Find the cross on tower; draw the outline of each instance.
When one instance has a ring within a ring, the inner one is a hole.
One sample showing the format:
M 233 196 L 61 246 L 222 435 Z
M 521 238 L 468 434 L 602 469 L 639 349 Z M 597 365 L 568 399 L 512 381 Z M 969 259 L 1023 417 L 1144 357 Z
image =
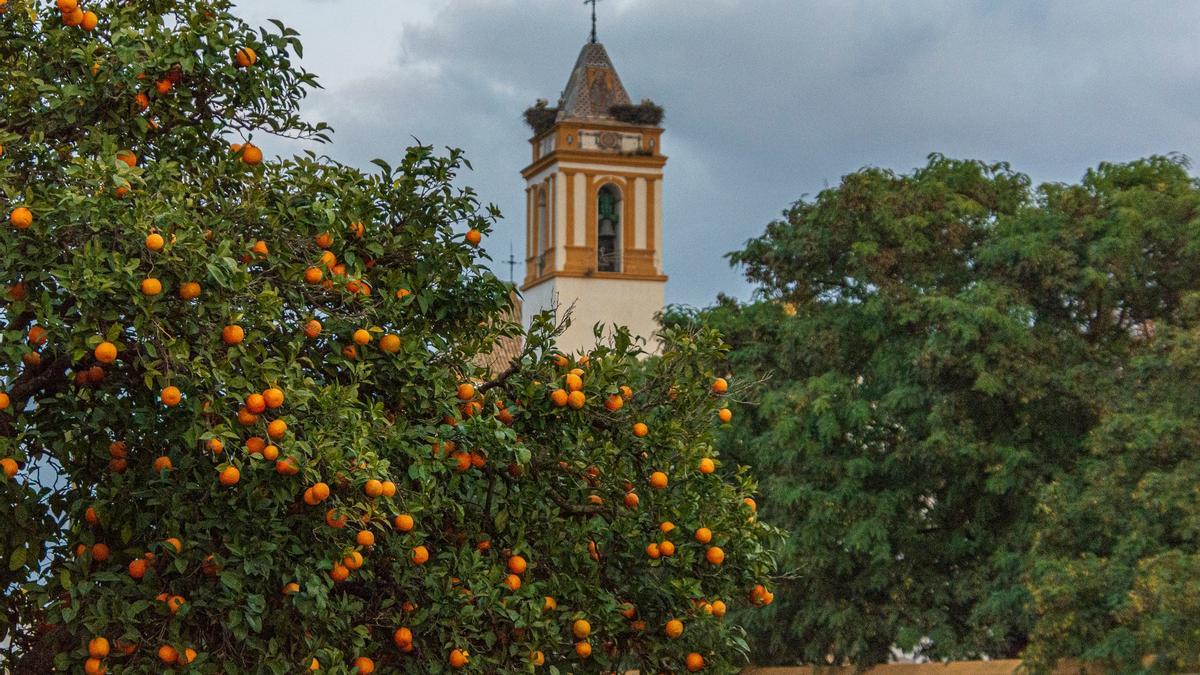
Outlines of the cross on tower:
M 591 23 L 591 33 L 590 42 L 594 44 L 597 42 L 597 36 L 596 25 L 597 21 L 596 16 L 596 4 L 597 0 L 584 0 L 584 4 L 591 4 L 592 8 Z

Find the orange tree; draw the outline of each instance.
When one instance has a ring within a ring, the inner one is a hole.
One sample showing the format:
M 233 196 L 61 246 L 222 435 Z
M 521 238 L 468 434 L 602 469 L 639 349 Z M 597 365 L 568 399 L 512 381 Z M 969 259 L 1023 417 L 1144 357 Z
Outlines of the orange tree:
M 753 484 L 736 467 L 722 466 L 711 447 L 727 388 L 702 365 L 716 361 L 721 341 L 709 331 L 668 332 L 662 357 L 645 363 L 627 334 L 572 358 L 555 352 L 548 318 L 525 332 L 508 317 L 510 289 L 488 272 L 478 243 L 497 215 L 453 182 L 465 159 L 419 147 L 370 174 L 312 155 L 267 160 L 253 141 L 266 133 L 324 140 L 326 127 L 301 121 L 297 106 L 315 79 L 290 63 L 301 44 L 286 27 L 252 30 L 221 0 L 133 0 L 100 2 L 0 0 L 0 206 L 4 219 L 0 419 L 0 667 L 19 672 L 297 672 L 534 672 L 735 670 L 746 642 L 723 618 L 727 607 L 769 603 L 774 531 L 754 519 Z M 498 339 L 521 339 L 524 351 L 506 370 L 488 373 L 482 365 Z

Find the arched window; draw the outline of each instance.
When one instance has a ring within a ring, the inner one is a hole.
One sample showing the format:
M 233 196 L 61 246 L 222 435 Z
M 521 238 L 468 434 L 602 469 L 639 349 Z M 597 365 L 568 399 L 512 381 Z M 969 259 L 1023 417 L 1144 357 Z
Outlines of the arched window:
M 621 217 L 621 194 L 619 188 L 612 184 L 606 184 L 598 190 L 597 207 L 597 270 L 603 272 L 619 272 L 621 268 Z
M 549 230 L 546 189 L 540 187 L 537 191 L 537 198 L 534 224 L 536 237 L 536 253 L 539 276 L 544 273 L 545 263 L 545 253 L 549 245 Z

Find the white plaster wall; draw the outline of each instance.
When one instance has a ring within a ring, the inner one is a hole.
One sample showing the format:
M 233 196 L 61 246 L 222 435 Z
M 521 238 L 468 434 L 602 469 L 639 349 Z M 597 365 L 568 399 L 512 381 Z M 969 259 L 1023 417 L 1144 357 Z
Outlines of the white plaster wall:
M 561 349 L 572 352 L 587 351 L 596 344 L 593 329 L 594 323 L 601 322 L 606 326 L 605 336 L 609 335 L 613 324 L 628 326 L 633 334 L 647 338 L 646 350 L 657 353 L 660 345 L 651 337 L 658 327 L 653 315 L 663 308 L 665 297 L 665 282 L 619 279 L 555 277 L 524 292 L 523 303 L 523 322 L 527 329 L 534 315 L 545 309 L 557 307 L 559 312 L 563 312 L 574 303 L 571 326 L 559 339 L 558 344 Z

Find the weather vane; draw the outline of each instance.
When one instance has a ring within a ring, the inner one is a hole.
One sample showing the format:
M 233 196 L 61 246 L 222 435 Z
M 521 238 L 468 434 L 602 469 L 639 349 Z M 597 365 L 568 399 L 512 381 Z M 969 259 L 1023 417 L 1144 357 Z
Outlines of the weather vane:
M 596 14 L 596 6 L 597 0 L 584 0 L 585 5 L 589 4 L 592 6 L 591 25 L 591 35 L 590 42 L 594 44 L 597 42 L 597 36 L 596 25 L 597 21 Z

